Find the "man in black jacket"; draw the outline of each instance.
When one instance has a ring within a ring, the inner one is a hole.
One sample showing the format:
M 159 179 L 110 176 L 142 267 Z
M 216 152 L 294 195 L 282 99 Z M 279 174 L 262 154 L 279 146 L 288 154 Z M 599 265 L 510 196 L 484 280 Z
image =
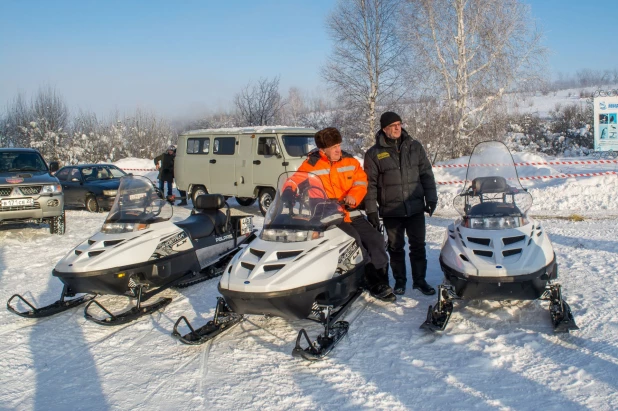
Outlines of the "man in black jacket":
M 428 284 L 425 279 L 427 266 L 425 243 L 426 230 L 424 212 L 431 216 L 436 209 L 438 200 L 436 186 L 431 164 L 420 142 L 411 138 L 402 127 L 400 116 L 393 112 L 385 112 L 380 119 L 381 128 L 376 135 L 376 144 L 365 153 L 364 168 L 368 178 L 368 192 L 365 198 L 366 211 L 369 222 L 377 228 L 379 224 L 378 207 L 388 236 L 388 250 L 395 283 L 395 294 L 404 294 L 406 285 L 405 234 L 408 238 L 413 284 L 413 288 L 427 295 L 435 294 L 435 289 Z
M 159 187 L 163 195 L 165 195 L 164 185 L 167 181 L 167 198 L 171 197 L 173 193 L 172 188 L 174 176 L 174 157 L 175 155 L 174 146 L 169 146 L 166 152 L 158 156 L 154 159 L 154 163 L 158 172 Z

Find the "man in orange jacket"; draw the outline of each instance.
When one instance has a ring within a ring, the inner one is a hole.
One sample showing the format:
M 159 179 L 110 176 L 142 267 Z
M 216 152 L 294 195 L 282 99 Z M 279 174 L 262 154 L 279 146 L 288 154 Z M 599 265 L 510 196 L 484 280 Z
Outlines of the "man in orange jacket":
M 361 204 L 367 192 L 368 179 L 360 164 L 352 155 L 341 150 L 342 137 L 338 130 L 332 126 L 317 132 L 314 137 L 317 148 L 309 153 L 307 158 L 297 170 L 301 172 L 309 172 L 319 177 L 329 198 L 336 199 L 345 204 L 349 210 L 345 210 L 344 222 L 338 227 L 355 239 L 365 255 L 369 255 L 370 262 L 366 267 L 366 278 L 370 294 L 381 300 L 391 302 L 397 299 L 388 283 L 388 257 L 385 250 L 384 238 L 365 218 L 361 211 L 357 209 Z M 288 186 L 282 193 L 282 201 L 285 202 L 295 197 L 296 185 L 292 177 Z

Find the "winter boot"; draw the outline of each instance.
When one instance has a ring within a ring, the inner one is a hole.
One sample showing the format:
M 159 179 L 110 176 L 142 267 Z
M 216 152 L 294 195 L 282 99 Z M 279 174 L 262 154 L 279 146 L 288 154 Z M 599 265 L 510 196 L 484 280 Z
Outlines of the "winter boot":
M 434 295 L 437 291 L 427 283 L 425 279 L 426 274 L 427 262 L 426 260 L 416 260 L 411 262 L 412 270 L 413 285 L 413 289 L 417 289 L 421 291 L 424 295 Z
M 397 300 L 392 289 L 388 283 L 388 276 L 387 272 L 388 266 L 379 270 L 378 271 L 372 263 L 365 265 L 365 280 L 368 290 L 373 297 L 380 300 L 390 302 Z

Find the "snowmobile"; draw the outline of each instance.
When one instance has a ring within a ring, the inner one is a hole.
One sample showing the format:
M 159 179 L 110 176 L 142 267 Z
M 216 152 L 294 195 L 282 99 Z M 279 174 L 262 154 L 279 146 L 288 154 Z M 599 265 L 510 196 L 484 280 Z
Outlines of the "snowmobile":
M 37 308 L 19 294 L 13 295 L 7 302 L 8 310 L 18 315 L 29 318 L 47 317 L 87 302 L 84 313 L 87 319 L 102 325 L 114 325 L 126 323 L 165 307 L 171 302 L 171 298 L 162 298 L 148 306 L 141 303 L 171 287 L 182 288 L 221 275 L 226 264 L 243 244 L 247 243 L 255 237 L 251 216 L 231 216 L 223 196 L 219 195 L 202 195 L 197 198 L 191 215 L 183 221 L 171 222 L 173 208 L 148 178 L 130 175 L 122 178 L 115 201 L 100 231 L 76 247 L 57 263 L 52 273 L 64 284 L 60 300 L 45 307 Z M 135 306 L 123 312 L 114 314 L 93 298 L 100 294 L 126 296 L 137 301 Z M 14 300 L 20 301 L 30 308 L 26 311 L 19 311 L 10 303 Z M 102 318 L 95 317 L 88 309 L 94 305 L 107 315 Z M 84 295 L 71 299 L 65 299 L 83 293 Z
M 308 319 L 320 323 L 325 329 L 313 343 L 304 329 L 299 330 L 293 355 L 309 360 L 319 360 L 329 353 L 348 331 L 349 322 L 339 320 L 362 293 L 365 267 L 368 260 L 354 239 L 336 226 L 344 220 L 344 207 L 335 199 L 329 199 L 319 178 L 313 174 L 304 172 L 282 173 L 279 179 L 277 193 L 265 217 L 263 229 L 258 236 L 231 260 L 220 279 L 218 290 L 222 297 L 218 297 L 214 318 L 202 327 L 195 329 L 183 315 L 175 322 L 172 335 L 184 343 L 195 345 L 204 343 L 241 322 L 247 314 L 276 316 L 291 320 Z M 299 185 L 292 198 L 282 199 L 281 192 L 290 177 Z M 182 336 L 178 328 L 181 324 L 190 331 Z M 302 349 L 303 339 L 307 341 L 308 347 Z
M 447 227 L 439 259 L 445 279 L 443 284 L 439 286 L 437 305 L 429 307 L 426 321 L 420 327 L 432 331 L 445 329 L 452 313 L 455 299 L 472 300 L 549 300 L 549 311 L 555 332 L 567 332 L 578 329 L 570 308 L 562 295 L 561 285 L 557 283 L 558 265 L 550 239 L 541 224 L 527 215 L 533 201 L 530 193 L 521 186 L 511 153 L 502 142 L 488 141 L 476 145 L 470 158 L 463 190 L 452 202 L 461 217 Z

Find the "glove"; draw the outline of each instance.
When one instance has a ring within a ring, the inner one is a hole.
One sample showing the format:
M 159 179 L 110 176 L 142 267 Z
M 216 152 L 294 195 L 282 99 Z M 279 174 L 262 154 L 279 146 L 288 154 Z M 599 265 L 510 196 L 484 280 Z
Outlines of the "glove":
M 377 229 L 379 229 L 380 223 L 379 219 L 378 214 L 377 212 L 367 213 L 367 219 L 372 226 Z
M 437 202 L 433 202 L 433 201 L 431 202 L 427 202 L 426 206 L 424 207 L 424 211 L 428 213 L 430 217 L 432 216 L 437 207 Z
M 282 193 L 281 198 L 283 204 L 292 207 L 295 203 L 296 194 L 295 192 L 291 187 L 287 187 Z

